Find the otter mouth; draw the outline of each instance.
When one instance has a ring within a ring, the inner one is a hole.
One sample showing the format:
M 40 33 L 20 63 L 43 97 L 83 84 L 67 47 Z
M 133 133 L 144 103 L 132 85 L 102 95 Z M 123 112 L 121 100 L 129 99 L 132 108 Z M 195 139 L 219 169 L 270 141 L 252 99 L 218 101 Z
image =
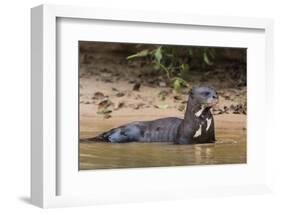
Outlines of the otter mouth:
M 211 101 L 210 101 L 207 103 L 205 103 L 206 108 L 207 107 L 212 107 L 216 105 L 216 103 L 217 105 L 219 101 L 217 100 L 219 99 L 215 99 Z

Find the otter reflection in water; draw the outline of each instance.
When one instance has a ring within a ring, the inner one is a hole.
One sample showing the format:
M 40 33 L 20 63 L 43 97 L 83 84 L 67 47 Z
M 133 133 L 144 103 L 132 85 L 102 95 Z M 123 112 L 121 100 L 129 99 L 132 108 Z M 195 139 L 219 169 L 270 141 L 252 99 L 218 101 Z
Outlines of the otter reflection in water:
M 104 141 L 114 143 L 139 142 L 172 142 L 176 144 L 212 143 L 215 142 L 214 121 L 213 116 L 209 110 L 218 102 L 218 96 L 216 91 L 209 87 L 195 87 L 190 91 L 186 109 L 184 119 L 174 117 L 170 117 L 149 121 L 139 121 L 126 124 L 103 133 L 93 138 L 85 139 L 88 141 Z

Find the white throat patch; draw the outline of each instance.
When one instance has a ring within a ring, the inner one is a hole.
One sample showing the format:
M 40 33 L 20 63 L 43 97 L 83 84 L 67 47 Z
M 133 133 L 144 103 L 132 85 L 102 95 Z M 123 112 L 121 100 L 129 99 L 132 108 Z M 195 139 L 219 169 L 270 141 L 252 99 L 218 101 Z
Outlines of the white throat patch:
M 202 113 L 205 108 L 202 106 L 201 106 L 200 110 L 197 112 L 195 114 L 196 117 L 200 117 Z
M 200 124 L 198 129 L 195 133 L 193 137 L 194 138 L 199 137 L 202 133 L 202 128 L 201 124 Z
M 207 124 L 206 130 L 207 132 L 210 127 L 212 120 L 212 118 L 207 119 L 209 118 L 206 119 L 207 123 Z

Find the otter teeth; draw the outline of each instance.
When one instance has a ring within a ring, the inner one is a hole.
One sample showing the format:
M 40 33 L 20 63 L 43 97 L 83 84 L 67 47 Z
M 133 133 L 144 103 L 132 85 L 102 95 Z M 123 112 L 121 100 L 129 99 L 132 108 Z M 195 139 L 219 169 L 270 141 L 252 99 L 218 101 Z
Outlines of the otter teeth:
M 202 130 L 201 126 L 202 128 L 201 124 L 200 124 L 198 129 L 194 135 L 193 138 L 198 137 L 200 136 L 202 132 Z

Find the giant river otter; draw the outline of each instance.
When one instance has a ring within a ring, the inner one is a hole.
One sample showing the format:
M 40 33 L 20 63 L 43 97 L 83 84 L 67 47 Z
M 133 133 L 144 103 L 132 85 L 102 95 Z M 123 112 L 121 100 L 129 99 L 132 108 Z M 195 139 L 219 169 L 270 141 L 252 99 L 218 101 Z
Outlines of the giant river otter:
M 214 89 L 207 87 L 195 87 L 190 91 L 185 114 L 183 119 L 174 117 L 170 117 L 149 121 L 139 121 L 126 124 L 103 133 L 93 138 L 85 139 L 88 141 L 105 141 L 113 143 L 140 142 L 172 142 L 176 144 L 212 143 L 215 142 L 214 121 L 213 116 L 210 111 L 211 107 L 215 105 L 218 101 L 218 97 L 217 93 Z

